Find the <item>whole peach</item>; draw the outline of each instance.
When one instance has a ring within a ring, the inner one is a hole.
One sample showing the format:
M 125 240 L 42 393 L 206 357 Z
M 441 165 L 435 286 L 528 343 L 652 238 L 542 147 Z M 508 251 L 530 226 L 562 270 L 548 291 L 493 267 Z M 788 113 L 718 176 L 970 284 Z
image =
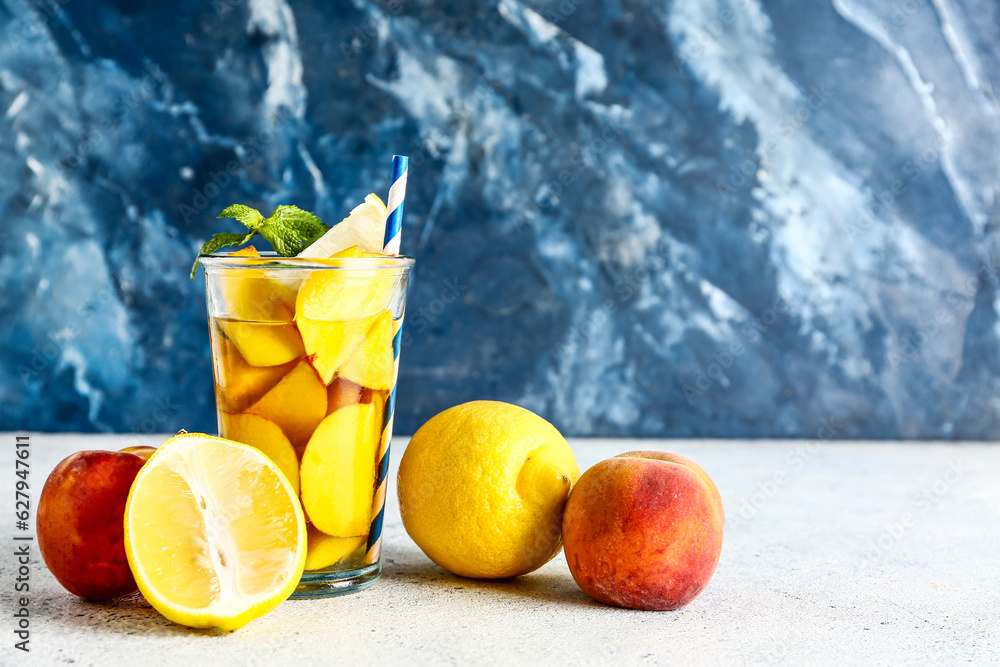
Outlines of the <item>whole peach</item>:
M 68 591 L 85 599 L 107 599 L 128 594 L 138 589 L 125 555 L 123 518 L 126 500 L 133 481 L 146 459 L 132 453 L 91 450 L 86 450 L 71 455 L 58 464 L 47 479 L 39 500 L 37 520 L 37 540 L 44 561 L 54 576 Z
M 598 463 L 583 474 L 569 496 L 564 514 L 563 527 L 564 550 L 573 578 L 588 595 L 605 604 L 645 610 L 667 610 L 681 608 L 702 592 L 714 573 L 720 557 L 724 527 L 724 513 L 720 493 L 705 471 L 687 458 L 666 452 L 639 451 L 625 453 Z

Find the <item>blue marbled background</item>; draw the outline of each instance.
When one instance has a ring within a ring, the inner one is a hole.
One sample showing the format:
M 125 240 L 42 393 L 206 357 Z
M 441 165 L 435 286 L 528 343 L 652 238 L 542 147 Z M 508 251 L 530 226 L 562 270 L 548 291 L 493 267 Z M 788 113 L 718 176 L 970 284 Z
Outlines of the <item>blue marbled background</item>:
M 144 431 L 213 430 L 215 425 L 202 279 L 186 276 L 196 249 L 220 224 L 213 216 L 230 202 L 245 202 L 264 209 L 292 201 L 333 223 L 371 191 L 385 193 L 391 153 L 412 156 L 402 251 L 416 256 L 400 382 L 397 432 L 408 433 L 444 407 L 476 397 L 508 400 L 535 409 L 570 435 L 995 438 L 1000 414 L 998 187 L 1000 180 L 1000 11 L 995 0 L 549 0 L 484 2 L 251 0 L 98 2 L 0 0 L 0 267 L 3 328 L 0 429 Z

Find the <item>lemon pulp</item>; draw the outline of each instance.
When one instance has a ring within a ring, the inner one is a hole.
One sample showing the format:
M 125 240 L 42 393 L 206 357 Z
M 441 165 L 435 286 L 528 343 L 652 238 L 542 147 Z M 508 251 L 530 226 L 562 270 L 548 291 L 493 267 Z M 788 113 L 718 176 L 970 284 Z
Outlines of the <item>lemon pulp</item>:
M 183 434 L 166 441 L 140 471 L 131 488 L 125 511 L 125 543 L 128 560 L 141 592 L 152 606 L 170 620 L 193 627 L 214 627 L 232 631 L 275 608 L 295 590 L 304 568 L 307 535 L 304 517 L 293 488 L 274 463 L 254 447 L 201 434 Z

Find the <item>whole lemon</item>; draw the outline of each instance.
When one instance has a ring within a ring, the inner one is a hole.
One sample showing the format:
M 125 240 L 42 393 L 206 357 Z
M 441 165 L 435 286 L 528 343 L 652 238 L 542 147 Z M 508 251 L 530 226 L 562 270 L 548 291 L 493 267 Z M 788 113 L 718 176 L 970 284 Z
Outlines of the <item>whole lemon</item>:
M 456 575 L 478 578 L 506 578 L 534 571 L 559 553 L 562 546 L 562 515 L 569 492 L 581 473 L 568 443 L 550 423 L 526 409 L 497 401 L 473 401 L 445 410 L 424 424 L 412 438 L 402 457 L 397 480 L 399 504 L 403 523 L 409 535 L 431 560 Z

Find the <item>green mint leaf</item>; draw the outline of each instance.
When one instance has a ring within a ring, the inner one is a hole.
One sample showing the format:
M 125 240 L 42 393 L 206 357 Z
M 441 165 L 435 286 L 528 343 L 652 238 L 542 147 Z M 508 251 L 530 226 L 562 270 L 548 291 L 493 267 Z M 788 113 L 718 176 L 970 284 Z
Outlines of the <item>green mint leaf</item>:
M 297 255 L 305 247 L 301 238 L 294 230 L 285 227 L 279 223 L 265 223 L 258 231 L 272 246 L 279 254 L 285 257 L 291 257 Z
M 293 205 L 283 205 L 275 208 L 266 222 L 272 224 L 280 221 L 283 227 L 287 228 L 299 233 L 302 238 L 313 238 L 327 231 L 328 227 L 322 223 L 318 217 Z
M 235 245 L 241 245 L 252 238 L 255 233 L 255 231 L 245 235 L 236 233 L 219 233 L 214 235 L 210 240 L 203 244 L 191 270 L 191 279 L 194 280 L 200 261 L 200 256 L 213 253 L 224 247 Z
M 252 231 L 256 231 L 264 221 L 262 214 L 257 210 L 247 206 L 239 204 L 235 204 L 228 207 L 217 216 L 217 218 L 232 218 L 236 219 Z
M 258 229 L 259 233 L 271 244 L 278 253 L 284 256 L 293 256 L 298 254 L 306 247 L 325 233 L 329 228 L 315 215 L 292 205 L 283 205 L 277 207 Z

